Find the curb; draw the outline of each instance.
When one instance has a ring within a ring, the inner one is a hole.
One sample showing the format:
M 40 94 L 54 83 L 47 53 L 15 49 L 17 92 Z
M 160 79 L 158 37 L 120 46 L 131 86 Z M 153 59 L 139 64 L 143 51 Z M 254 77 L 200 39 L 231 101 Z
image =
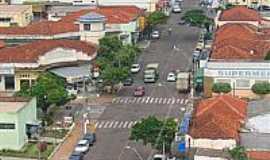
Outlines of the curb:
M 70 129 L 63 139 L 62 138 L 62 142 L 61 142 L 56 146 L 54 150 L 47 159 L 50 160 L 59 149 L 64 141 L 69 137 L 75 126 L 75 123 L 73 123 L 70 128 Z

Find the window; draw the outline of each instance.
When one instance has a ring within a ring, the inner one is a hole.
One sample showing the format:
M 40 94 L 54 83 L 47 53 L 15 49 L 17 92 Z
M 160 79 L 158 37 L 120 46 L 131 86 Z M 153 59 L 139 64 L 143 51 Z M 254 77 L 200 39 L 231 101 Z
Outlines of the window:
M 216 79 L 216 83 L 226 83 L 231 84 L 231 80 L 229 79 Z
M 84 24 L 84 30 L 86 31 L 90 31 L 91 29 L 91 24 Z
M 0 129 L 15 129 L 15 124 L 11 123 L 0 123 Z
M 250 81 L 249 80 L 239 79 L 240 80 L 236 80 L 236 88 L 250 88 Z
M 8 90 L 14 90 L 15 88 L 14 76 L 5 76 L 5 89 Z
M 10 22 L 11 20 L 11 18 L 7 18 L 1 17 L 0 20 L 0 22 Z

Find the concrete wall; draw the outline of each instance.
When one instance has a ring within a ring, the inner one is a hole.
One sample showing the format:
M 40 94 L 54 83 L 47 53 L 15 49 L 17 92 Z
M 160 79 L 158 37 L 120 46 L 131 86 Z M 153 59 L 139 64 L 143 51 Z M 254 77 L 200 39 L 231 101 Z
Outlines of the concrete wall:
M 189 146 L 189 144 L 191 148 L 203 148 L 214 149 L 221 150 L 226 148 L 230 148 L 231 149 L 235 147 L 236 147 L 236 140 L 232 139 L 214 139 L 216 140 L 210 139 L 193 139 L 191 136 L 187 135 L 186 136 L 186 143 L 188 148 Z M 189 143 L 190 141 L 190 144 Z
M 201 156 L 195 155 L 194 158 L 194 160 L 227 160 L 229 159 L 219 157 L 215 157 Z
M 18 150 L 22 148 L 23 146 L 27 141 L 27 139 L 25 127 L 26 123 L 36 122 L 37 121 L 36 108 L 36 100 L 34 97 L 24 108 L 20 110 L 16 113 L 0 113 L 0 122 L 3 123 L 14 123 L 15 125 L 15 129 L 13 130 L 0 130 L 0 150 L 3 149 L 9 149 Z
M 30 22 L 31 24 L 32 18 L 33 20 L 32 6 L 28 5 L 30 6 L 25 10 L 22 12 L 10 12 L 2 13 L 1 12 L 0 17 L 7 18 L 11 18 L 11 22 L 13 23 L 17 23 L 16 24 L 21 27 L 27 26 Z M 9 23 L 0 23 L 0 27 L 10 27 L 11 24 Z

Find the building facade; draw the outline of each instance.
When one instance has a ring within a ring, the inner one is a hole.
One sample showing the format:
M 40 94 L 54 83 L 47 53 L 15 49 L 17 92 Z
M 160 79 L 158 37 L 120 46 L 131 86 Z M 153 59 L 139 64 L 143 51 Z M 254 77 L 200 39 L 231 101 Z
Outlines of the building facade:
M 22 27 L 26 26 L 31 23 L 32 19 L 33 19 L 32 6 L 30 5 L 0 5 L 0 27 L 6 27 L 17 26 Z
M 28 138 L 27 134 L 32 126 L 37 124 L 37 118 L 36 99 L 34 98 L 30 99 L 26 99 L 18 98 L 10 97 L 12 98 L 0 98 L 0 142 L 1 140 L 0 146 L 0 150 L 5 149 L 19 150 L 20 149 L 27 143 Z

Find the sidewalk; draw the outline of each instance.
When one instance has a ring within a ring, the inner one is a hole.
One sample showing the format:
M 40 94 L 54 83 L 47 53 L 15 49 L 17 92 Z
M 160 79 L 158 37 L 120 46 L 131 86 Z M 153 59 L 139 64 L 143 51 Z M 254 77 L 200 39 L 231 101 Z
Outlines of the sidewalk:
M 67 138 L 60 146 L 58 150 L 52 157 L 51 160 L 68 160 L 68 159 L 70 155 L 73 151 L 75 146 L 79 140 L 81 136 L 82 133 L 81 124 L 82 123 L 76 122 L 75 126 L 70 134 Z
M 149 47 L 151 43 L 151 41 L 149 40 L 143 40 L 139 42 L 138 43 L 138 47 L 141 49 L 145 49 Z

